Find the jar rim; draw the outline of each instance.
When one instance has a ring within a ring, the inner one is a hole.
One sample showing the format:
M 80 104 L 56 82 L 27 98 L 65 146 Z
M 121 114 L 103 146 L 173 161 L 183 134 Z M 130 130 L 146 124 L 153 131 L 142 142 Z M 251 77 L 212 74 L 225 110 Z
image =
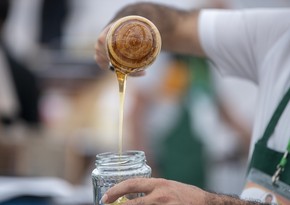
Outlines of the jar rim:
M 122 167 L 133 166 L 131 165 L 139 164 L 145 161 L 145 154 L 143 151 L 135 150 L 130 150 L 120 153 L 122 154 L 115 152 L 106 152 L 100 153 L 96 155 L 96 166 L 98 166 L 100 168 L 107 168 Z

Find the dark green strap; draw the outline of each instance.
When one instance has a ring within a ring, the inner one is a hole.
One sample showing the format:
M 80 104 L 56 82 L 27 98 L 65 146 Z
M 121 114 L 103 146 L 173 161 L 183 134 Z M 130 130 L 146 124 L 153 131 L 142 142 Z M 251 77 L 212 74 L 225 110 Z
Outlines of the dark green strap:
M 265 145 L 267 144 L 267 142 L 273 133 L 278 122 L 289 101 L 290 99 L 290 87 L 288 90 L 280 102 L 280 103 L 276 109 L 273 115 L 272 116 L 271 120 L 270 120 L 264 133 L 262 138 L 260 140 L 261 143 Z

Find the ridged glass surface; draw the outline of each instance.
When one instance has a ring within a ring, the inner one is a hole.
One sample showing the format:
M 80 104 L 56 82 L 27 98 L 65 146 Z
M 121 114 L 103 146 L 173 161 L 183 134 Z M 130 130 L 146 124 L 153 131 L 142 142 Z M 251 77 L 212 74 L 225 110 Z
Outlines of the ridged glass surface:
M 100 200 L 105 192 L 111 187 L 120 182 L 130 178 L 140 177 L 144 177 L 149 178 L 151 175 L 151 168 L 146 164 L 145 160 L 145 156 L 143 152 L 137 151 L 129 152 L 125 153 L 120 157 L 120 161 L 116 160 L 116 154 L 106 153 L 101 154 L 97 155 L 96 166 L 92 173 L 92 179 L 94 191 L 94 205 L 103 205 Z M 132 198 L 140 196 L 142 194 L 134 194 L 125 197 Z

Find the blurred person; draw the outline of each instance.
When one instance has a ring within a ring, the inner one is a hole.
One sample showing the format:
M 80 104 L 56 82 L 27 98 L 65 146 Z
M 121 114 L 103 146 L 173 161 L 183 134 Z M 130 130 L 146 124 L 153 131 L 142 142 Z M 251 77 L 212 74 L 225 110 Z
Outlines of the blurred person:
M 62 46 L 63 35 L 64 29 L 64 25 L 66 21 L 67 16 L 69 12 L 69 4 L 67 0 L 43 0 L 41 7 L 41 12 L 40 17 L 41 17 L 39 28 L 40 26 L 39 39 L 39 43 L 44 46 L 50 48 L 60 49 Z
M 290 9 L 264 9 L 233 11 L 216 10 L 184 11 L 156 4 L 142 3 L 126 7 L 117 14 L 114 20 L 127 15 L 141 15 L 154 22 L 161 34 L 163 49 L 172 52 L 209 58 L 224 75 L 230 75 L 250 80 L 259 86 L 259 95 L 253 135 L 250 150 L 251 161 L 250 166 L 261 170 L 269 175 L 274 175 L 278 163 L 286 149 L 290 134 L 290 129 L 287 124 L 290 113 L 290 106 L 286 107 L 289 99 L 289 84 L 290 73 L 288 68 L 290 64 L 289 51 L 290 38 L 289 21 L 284 21 L 290 17 Z M 125 204 L 134 204 L 138 203 L 147 204 L 170 204 L 174 203 L 181 204 L 222 204 L 226 203 L 235 204 L 258 204 L 258 202 L 252 202 L 225 195 L 212 193 L 193 186 L 170 180 L 153 178 L 149 179 L 131 179 L 120 183 L 107 191 L 102 200 L 105 203 L 110 203 L 127 193 L 138 192 L 146 193 L 144 197 L 131 200 Z M 96 61 L 103 69 L 109 67 L 104 44 L 109 25 L 100 35 L 96 47 Z M 274 111 L 278 110 L 279 115 L 286 108 L 274 134 L 275 125 L 271 127 L 272 121 L 268 124 Z M 281 173 L 280 178 L 286 184 L 290 185 L 289 164 L 286 164 L 285 171 Z M 268 163 L 268 156 L 276 156 L 274 160 Z M 263 151 L 262 155 L 259 151 Z
M 2 38 L 2 33 L 5 22 L 8 17 L 10 4 L 11 1 L 7 0 L 1 0 L 0 5 L 0 32 L 1 36 L 0 43 L 0 73 L 1 71 L 0 80 L 0 113 L 1 123 L 4 125 L 9 125 L 13 123 L 18 121 L 22 121 L 28 125 L 38 126 L 40 122 L 38 110 L 38 102 L 40 94 L 36 77 L 25 65 L 15 59 Z

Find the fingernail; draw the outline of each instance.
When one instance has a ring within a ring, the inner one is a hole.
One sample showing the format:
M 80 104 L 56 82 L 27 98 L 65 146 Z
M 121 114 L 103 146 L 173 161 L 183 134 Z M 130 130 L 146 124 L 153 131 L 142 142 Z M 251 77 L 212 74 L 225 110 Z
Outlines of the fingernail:
M 104 194 L 101 199 L 100 201 L 100 205 L 101 203 L 105 204 L 108 198 L 107 194 Z

